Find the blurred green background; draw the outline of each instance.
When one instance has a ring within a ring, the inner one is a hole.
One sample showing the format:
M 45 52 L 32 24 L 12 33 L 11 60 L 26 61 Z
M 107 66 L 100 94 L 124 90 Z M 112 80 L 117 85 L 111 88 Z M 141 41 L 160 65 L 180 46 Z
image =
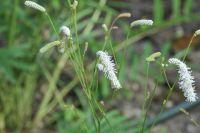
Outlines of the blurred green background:
M 40 54 L 39 49 L 47 43 L 55 40 L 56 36 L 53 31 L 46 16 L 38 11 L 25 7 L 23 0 L 2 0 L 0 6 L 0 133 L 9 132 L 14 133 L 28 132 L 69 133 L 94 132 L 94 127 L 92 126 L 92 116 L 88 108 L 87 102 L 83 95 L 77 78 L 71 66 L 65 56 L 61 56 L 55 48 L 45 54 Z M 162 0 L 80 0 L 77 13 L 79 41 L 83 49 L 86 42 L 89 44 L 85 59 L 86 68 L 96 58 L 95 53 L 102 47 L 104 40 L 104 33 L 101 25 L 104 24 L 110 25 L 115 17 L 119 14 L 125 12 L 130 12 L 133 17 L 120 19 L 115 25 L 119 28 L 114 31 L 110 40 L 116 51 L 119 70 L 119 78 L 123 85 L 123 91 L 115 95 L 106 78 L 100 75 L 99 82 L 99 89 L 97 93 L 99 100 L 103 102 L 106 110 L 113 126 L 121 133 L 132 132 L 138 128 L 134 125 L 139 119 L 140 110 L 143 98 L 142 88 L 144 87 L 145 71 L 146 65 L 145 60 L 152 52 L 161 51 L 165 57 L 171 56 L 182 57 L 184 49 L 187 45 L 192 35 L 200 26 L 200 10 L 198 7 L 200 1 L 196 0 L 170 0 L 166 1 Z M 38 0 L 36 2 L 45 7 L 52 18 L 57 30 L 63 25 L 69 26 L 70 16 L 70 8 L 67 0 L 56 0 L 50 1 Z M 161 90 L 156 95 L 153 106 L 153 111 L 159 111 L 158 107 L 164 97 L 163 94 L 167 88 L 161 75 L 158 70 L 155 68 L 150 70 L 151 83 L 148 84 L 152 87 L 155 80 L 158 80 Z M 199 57 L 199 38 L 196 38 L 193 47 L 195 49 L 189 57 L 190 66 L 195 69 L 196 75 L 199 76 L 199 61 L 194 58 Z M 143 18 L 154 20 L 154 26 L 150 28 L 144 27 L 133 29 L 130 28 L 130 22 Z M 50 90 L 48 99 L 41 116 L 42 119 L 37 120 L 36 117 L 40 104 L 48 90 Z M 154 132 L 176 132 L 169 124 Z M 102 120 L 102 132 L 109 133 L 109 127 L 105 124 L 105 120 Z M 178 92 L 174 92 L 180 99 L 174 98 L 175 104 L 184 99 Z M 174 74 L 172 74 L 171 82 L 173 80 Z

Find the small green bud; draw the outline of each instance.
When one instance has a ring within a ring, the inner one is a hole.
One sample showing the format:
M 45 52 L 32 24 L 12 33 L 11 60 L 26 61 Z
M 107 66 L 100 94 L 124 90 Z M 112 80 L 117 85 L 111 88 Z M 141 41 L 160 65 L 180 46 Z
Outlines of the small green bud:
M 103 28 L 105 32 L 108 32 L 108 28 L 106 24 L 102 24 L 102 28 Z
M 131 13 L 127 12 L 126 13 L 122 13 L 117 16 L 117 18 L 126 18 L 127 16 L 127 18 L 131 17 Z
M 155 61 L 156 59 L 157 58 L 161 56 L 161 53 L 159 52 L 155 52 L 157 53 L 154 53 L 148 57 L 147 56 L 146 61 L 151 62 Z
M 166 104 L 167 101 L 165 99 L 163 102 L 163 105 Z

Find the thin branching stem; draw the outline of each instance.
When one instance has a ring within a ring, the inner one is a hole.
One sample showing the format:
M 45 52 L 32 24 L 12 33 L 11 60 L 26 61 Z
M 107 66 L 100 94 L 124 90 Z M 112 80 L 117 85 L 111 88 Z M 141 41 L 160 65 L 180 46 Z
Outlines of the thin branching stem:
M 167 76 L 165 70 L 162 72 L 164 72 L 164 76 L 165 80 L 166 81 L 169 88 L 169 92 L 167 94 L 166 98 L 163 102 L 162 107 L 161 105 L 161 110 L 160 111 L 156 117 L 151 127 L 150 128 L 150 132 L 152 128 L 153 128 L 160 117 L 161 114 L 166 106 L 166 105 L 168 101 L 171 96 L 175 86 L 176 86 L 176 85 L 178 81 L 178 76 L 177 76 L 175 81 L 173 85 L 171 87 L 167 78 Z M 195 36 L 193 35 L 189 43 L 185 53 L 182 60 L 184 62 L 189 52 L 189 50 L 192 44 L 193 40 Z
M 152 93 L 151 92 L 151 97 L 149 99 L 148 105 L 146 111 L 144 119 L 142 126 L 142 133 L 144 132 L 145 127 L 145 123 L 147 119 L 148 112 L 152 103 L 156 90 L 158 83 L 158 81 L 156 81 L 156 83 Z
M 16 31 L 15 32 L 16 28 L 16 19 L 17 15 L 16 17 L 17 11 L 16 12 L 17 8 L 18 0 L 14 0 L 13 7 L 12 15 L 11 19 L 11 23 L 10 28 L 8 42 L 9 46 L 13 45 L 13 43 L 14 35 Z
M 58 33 L 52 20 L 49 14 L 47 12 L 44 14 L 46 14 L 48 18 L 53 29 L 58 39 L 60 40 L 59 34 Z
M 151 63 L 147 62 L 146 76 L 146 82 L 144 92 L 144 101 L 142 107 L 142 118 L 146 117 L 145 116 L 145 108 L 147 100 L 147 92 L 148 86 L 149 76 L 149 72 L 150 64 Z M 145 118 L 143 122 L 142 125 L 145 121 Z M 143 128 L 140 129 L 143 131 Z

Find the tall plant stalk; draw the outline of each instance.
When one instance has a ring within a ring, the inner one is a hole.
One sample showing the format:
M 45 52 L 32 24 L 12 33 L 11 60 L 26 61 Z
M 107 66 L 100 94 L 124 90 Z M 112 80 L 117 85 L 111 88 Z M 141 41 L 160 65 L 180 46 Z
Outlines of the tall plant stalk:
M 166 105 L 170 98 L 177 83 L 178 79 L 178 77 L 176 77 L 176 79 L 172 86 L 170 85 L 167 77 L 166 72 L 167 71 L 163 70 L 164 77 L 167 84 L 169 88 L 169 90 L 165 99 L 162 104 L 161 108 L 152 125 L 150 128 L 150 132 L 155 125 L 160 116 L 160 115 L 163 111 L 165 109 Z M 196 35 L 193 35 L 189 43 L 187 49 L 186 47 L 186 51 L 183 57 L 182 61 L 184 62 L 188 54 L 190 48 L 192 44 L 193 40 L 195 36 Z

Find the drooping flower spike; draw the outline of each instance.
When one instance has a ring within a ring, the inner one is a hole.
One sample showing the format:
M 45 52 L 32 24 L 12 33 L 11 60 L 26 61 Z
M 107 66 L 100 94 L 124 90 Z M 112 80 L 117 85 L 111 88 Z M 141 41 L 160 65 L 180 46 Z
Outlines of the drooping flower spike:
M 168 62 L 177 66 L 178 67 L 179 79 L 179 88 L 183 91 L 185 98 L 186 96 L 186 101 L 191 102 L 195 102 L 197 98 L 195 91 L 194 83 L 195 81 L 194 82 L 194 77 L 192 76 L 190 68 L 186 66 L 187 65 L 178 59 L 174 58 L 170 58 L 168 61 Z
M 42 12 L 46 12 L 46 9 L 42 6 L 35 2 L 31 1 L 25 1 L 25 3 L 24 4 L 29 7 L 33 8 Z
M 196 36 L 200 35 L 200 29 L 196 31 L 194 35 L 195 36 Z
M 137 20 L 132 22 L 131 25 L 131 27 L 140 26 L 146 25 L 151 26 L 153 25 L 153 21 L 152 20 L 142 19 L 141 20 Z
M 107 78 L 110 80 L 112 87 L 113 88 L 119 89 L 122 88 L 120 83 L 119 80 L 118 80 L 116 75 L 117 71 L 116 71 L 114 62 L 111 57 L 112 56 L 109 56 L 107 52 L 101 51 L 99 51 L 96 53 L 99 58 L 101 63 L 99 64 L 97 64 L 97 69 L 98 67 L 99 71 L 102 71 L 106 77 Z

